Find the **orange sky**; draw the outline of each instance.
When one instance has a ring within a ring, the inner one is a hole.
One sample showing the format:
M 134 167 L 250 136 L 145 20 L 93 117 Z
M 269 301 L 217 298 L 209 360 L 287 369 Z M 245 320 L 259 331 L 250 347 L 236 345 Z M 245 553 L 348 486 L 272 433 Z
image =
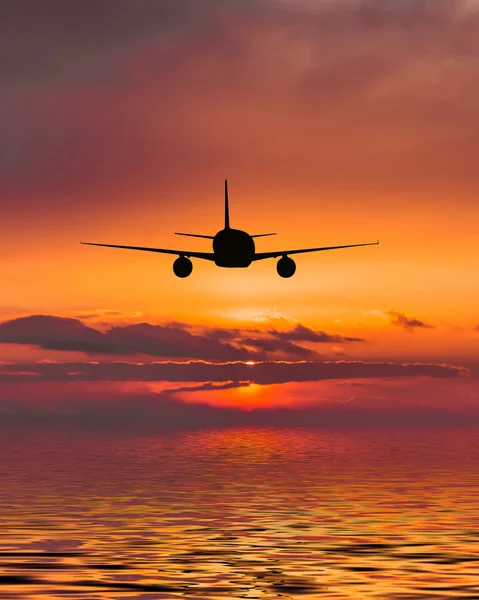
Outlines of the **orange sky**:
M 312 330 L 365 339 L 365 343 L 311 345 L 327 359 L 429 362 L 470 366 L 479 360 L 479 280 L 477 276 L 479 204 L 477 52 L 479 48 L 479 13 L 473 2 L 344 1 L 333 3 L 205 0 L 201 9 L 188 2 L 148 3 L 143 14 L 132 14 L 120 3 L 113 19 L 92 21 L 88 6 L 57 11 L 55 19 L 11 7 L 1 44 L 10 57 L 0 90 L 0 183 L 1 321 L 38 314 L 74 318 L 98 312 L 82 322 L 101 331 L 116 324 L 181 322 L 202 330 L 214 327 L 287 331 L 300 324 Z M 251 233 L 278 232 L 277 236 L 256 241 L 263 250 L 380 241 L 380 246 L 300 256 L 294 278 L 279 279 L 273 258 L 244 270 L 227 270 L 196 260 L 192 277 L 182 281 L 172 274 L 172 257 L 81 246 L 79 240 L 209 250 L 209 241 L 175 237 L 174 230 L 213 234 L 222 226 L 222 179 L 229 178 L 232 224 Z M 0 344 L 0 360 L 8 362 L 40 360 L 91 360 L 90 354 L 8 342 Z M 390 312 L 427 326 L 401 326 Z

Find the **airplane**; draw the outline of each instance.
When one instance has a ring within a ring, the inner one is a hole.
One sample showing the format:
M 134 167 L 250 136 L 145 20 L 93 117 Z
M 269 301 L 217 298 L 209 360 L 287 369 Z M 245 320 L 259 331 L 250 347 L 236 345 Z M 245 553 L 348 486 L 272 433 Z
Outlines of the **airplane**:
M 228 189 L 228 181 L 225 179 L 225 199 L 224 228 L 217 232 L 215 236 L 187 233 L 175 233 L 175 235 L 207 239 L 212 240 L 213 252 L 202 252 L 131 246 L 82 242 L 81 244 L 88 245 L 160 253 L 179 256 L 173 263 L 174 274 L 180 278 L 186 278 L 192 273 L 193 265 L 191 258 L 195 258 L 214 262 L 216 266 L 227 268 L 246 268 L 253 262 L 266 259 L 281 257 L 277 264 L 277 273 L 283 278 L 289 278 L 293 276 L 296 270 L 296 265 L 289 255 L 296 254 L 355 247 L 376 245 L 380 242 L 311 248 L 273 251 L 269 252 L 256 252 L 254 238 L 276 235 L 275 233 L 271 233 L 251 235 L 244 231 L 230 228 Z

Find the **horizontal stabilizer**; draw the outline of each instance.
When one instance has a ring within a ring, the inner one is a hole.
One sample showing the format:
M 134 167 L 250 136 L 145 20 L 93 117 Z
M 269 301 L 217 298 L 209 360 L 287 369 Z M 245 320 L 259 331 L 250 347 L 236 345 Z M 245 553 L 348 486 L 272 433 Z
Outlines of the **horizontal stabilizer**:
M 176 235 L 191 237 L 208 239 L 214 239 L 214 236 L 213 236 L 198 234 L 183 233 L 175 232 L 175 236 Z
M 270 236 L 276 235 L 276 233 L 268 233 L 264 234 L 259 234 L 253 235 L 250 237 L 254 238 Z

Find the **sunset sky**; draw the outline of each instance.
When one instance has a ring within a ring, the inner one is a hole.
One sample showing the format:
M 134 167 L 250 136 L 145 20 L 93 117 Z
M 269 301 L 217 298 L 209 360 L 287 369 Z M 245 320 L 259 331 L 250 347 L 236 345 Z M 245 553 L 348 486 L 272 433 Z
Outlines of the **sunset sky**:
M 11 0 L 0 5 L 0 416 L 93 416 L 99 420 L 122 414 L 165 423 L 240 422 L 244 419 L 365 422 L 385 417 L 408 422 L 479 418 L 479 2 L 471 0 L 115 0 L 89 2 L 54 0 Z M 274 258 L 256 263 L 247 269 L 220 269 L 210 262 L 195 260 L 191 278 L 176 279 L 170 256 L 82 246 L 81 241 L 212 251 L 209 240 L 176 237 L 175 230 L 213 235 L 223 226 L 223 179 L 229 178 L 232 226 L 254 233 L 277 232 L 277 236 L 256 240 L 258 251 L 381 241 L 377 246 L 297 256 L 297 272 L 290 280 L 278 277 Z

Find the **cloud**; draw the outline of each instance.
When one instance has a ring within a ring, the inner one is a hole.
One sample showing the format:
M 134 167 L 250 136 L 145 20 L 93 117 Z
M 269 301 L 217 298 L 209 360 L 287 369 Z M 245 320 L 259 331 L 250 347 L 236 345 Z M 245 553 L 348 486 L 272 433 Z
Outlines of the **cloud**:
M 415 318 L 411 318 L 401 313 L 393 311 L 389 311 L 388 314 L 390 315 L 392 324 L 403 328 L 409 330 L 413 330 L 417 328 L 434 329 L 435 327 L 422 321 Z
M 5 211 L 57 209 L 61 212 L 94 207 L 98 194 L 117 207 L 129 197 L 152 197 L 185 190 L 184 165 L 188 163 L 189 181 L 195 181 L 194 201 L 214 184 L 218 171 L 233 171 L 256 187 L 272 180 L 281 190 L 290 185 L 298 194 L 304 190 L 389 189 L 426 187 L 462 191 L 479 188 L 475 157 L 479 151 L 475 100 L 479 94 L 475 60 L 479 47 L 479 21 L 477 13 L 463 11 L 464 2 L 437 1 L 289 2 L 164 1 L 145 0 L 140 9 L 129 0 L 105 0 L 100 4 L 46 0 L 41 3 L 21 0 L 1 3 L 0 38 L 4 85 L 0 86 L 0 120 L 3 124 L 0 145 L 0 175 Z
M 82 320 L 111 318 L 128 319 L 138 318 L 142 316 L 142 313 L 139 311 L 132 311 L 128 312 L 112 309 L 98 309 L 91 311 L 74 311 L 73 313 L 75 318 Z
M 319 359 L 317 351 L 298 345 L 297 341 L 326 343 L 364 341 L 358 338 L 330 335 L 322 331 L 316 332 L 299 324 L 290 331 L 247 329 L 209 329 L 192 333 L 184 323 L 169 323 L 158 325 L 143 323 L 120 325 L 109 325 L 105 331 L 99 331 L 78 319 L 44 315 L 32 315 L 0 323 L 0 343 L 29 345 L 48 350 L 78 352 L 94 355 L 143 355 L 172 358 L 190 358 L 225 361 L 240 360 L 264 360 L 268 358 L 309 359 Z M 104 310 L 81 314 L 82 318 L 88 320 L 99 317 L 123 317 L 127 315 L 119 311 Z
M 69 80 L 87 77 L 99 72 L 105 73 L 111 65 L 112 57 L 145 44 L 154 39 L 181 34 L 202 24 L 213 12 L 240 6 L 240 2 L 233 0 L 203 0 L 200 6 L 196 0 L 142 0 L 141 9 L 132 5 L 130 0 L 104 0 L 100 3 L 86 2 L 71 2 L 67 4 L 61 0 L 42 0 L 41 6 L 34 0 L 20 0 L 0 4 L 0 79 L 5 83 L 21 80 L 37 83 L 47 80 Z
M 40 315 L 27 316 L 0 323 L 0 343 L 13 344 L 26 344 L 52 350 L 79 351 L 89 353 L 104 352 L 106 347 L 104 334 L 85 325 L 77 319 Z
M 34 315 L 0 323 L 0 343 L 31 345 L 50 350 L 81 352 L 94 355 L 147 355 L 158 357 L 198 358 L 212 360 L 241 360 L 249 357 L 260 359 L 266 357 L 265 353 L 236 346 L 226 341 L 220 341 L 211 336 L 191 333 L 184 328 L 173 325 L 153 325 L 145 323 L 111 327 L 103 332 L 87 326 L 77 319 L 40 315 Z
M 262 352 L 272 354 L 279 353 L 291 358 L 318 358 L 318 354 L 313 350 L 299 345 L 290 340 L 287 335 L 275 335 L 276 331 L 272 330 L 266 332 L 258 329 L 245 328 L 245 329 L 214 328 L 206 331 L 205 334 L 215 339 L 223 341 L 228 340 L 249 348 L 253 348 L 257 352 Z
M 276 310 L 266 310 L 260 314 L 256 314 L 252 319 L 254 322 L 261 323 L 268 323 L 270 324 L 276 322 L 289 324 L 296 321 L 296 320 L 289 317 L 283 314 Z
M 159 381 L 200 383 L 205 382 L 250 382 L 264 385 L 297 382 L 373 378 L 426 377 L 445 379 L 457 378 L 470 373 L 467 369 L 457 366 L 440 364 L 346 361 L 308 361 L 296 362 L 274 361 L 258 362 L 251 366 L 243 362 L 216 363 L 201 361 L 190 361 L 188 362 L 165 362 L 143 363 L 118 362 L 102 363 L 83 362 L 15 364 L 0 366 L 0 381 L 11 382 L 99 381 L 123 381 L 152 382 Z
M 249 392 L 237 406 L 225 406 L 212 401 L 211 395 L 219 388 L 218 397 L 236 387 L 244 387 L 246 383 L 227 382 L 219 385 L 212 382 L 156 391 L 145 385 L 131 383 L 52 383 L 34 384 L 0 383 L 0 428 L 15 425 L 63 425 L 95 428 L 101 431 L 119 427 L 127 429 L 163 429 L 233 426 L 268 426 L 305 427 L 334 425 L 369 426 L 381 423 L 399 424 L 438 423 L 453 425 L 460 422 L 470 424 L 479 420 L 477 405 L 477 382 L 454 378 L 435 381 L 420 377 L 403 380 L 402 385 L 396 380 L 386 381 L 367 380 L 363 387 L 345 388 L 316 384 L 288 385 L 280 391 L 293 401 L 282 406 L 273 404 L 260 406 L 250 405 L 245 399 L 254 400 L 254 394 L 277 396 L 279 390 L 260 387 L 251 396 Z
M 364 311 L 365 316 L 370 316 L 383 318 L 387 318 L 386 314 L 382 311 L 378 309 L 373 309 Z
M 241 343 L 248 347 L 252 347 L 258 351 L 262 351 L 266 353 L 274 353 L 279 352 L 291 357 L 309 358 L 318 357 L 317 353 L 311 349 L 300 346 L 286 339 L 262 338 L 250 338 L 246 337 L 241 339 Z
M 248 387 L 251 385 L 249 381 L 242 382 L 232 382 L 218 383 L 208 382 L 198 385 L 184 386 L 164 389 L 161 393 L 173 395 L 183 393 L 185 392 L 190 393 L 210 391 L 217 391 L 241 388 L 244 387 Z
M 364 338 L 351 337 L 329 334 L 324 331 L 315 331 L 298 323 L 293 329 L 285 330 L 269 329 L 265 331 L 260 329 L 251 329 L 247 328 L 243 329 L 211 329 L 207 331 L 208 335 L 221 340 L 233 340 L 235 339 L 243 345 L 251 347 L 268 352 L 281 352 L 291 357 L 310 358 L 319 356 L 315 351 L 299 345 L 294 342 L 325 343 L 343 343 L 364 342 Z
M 334 343 L 357 342 L 364 342 L 364 338 L 346 337 L 339 335 L 332 335 L 322 331 L 315 331 L 300 324 L 297 324 L 292 330 L 286 331 L 269 330 L 269 334 L 276 338 L 289 341 L 301 341 L 319 343 Z

